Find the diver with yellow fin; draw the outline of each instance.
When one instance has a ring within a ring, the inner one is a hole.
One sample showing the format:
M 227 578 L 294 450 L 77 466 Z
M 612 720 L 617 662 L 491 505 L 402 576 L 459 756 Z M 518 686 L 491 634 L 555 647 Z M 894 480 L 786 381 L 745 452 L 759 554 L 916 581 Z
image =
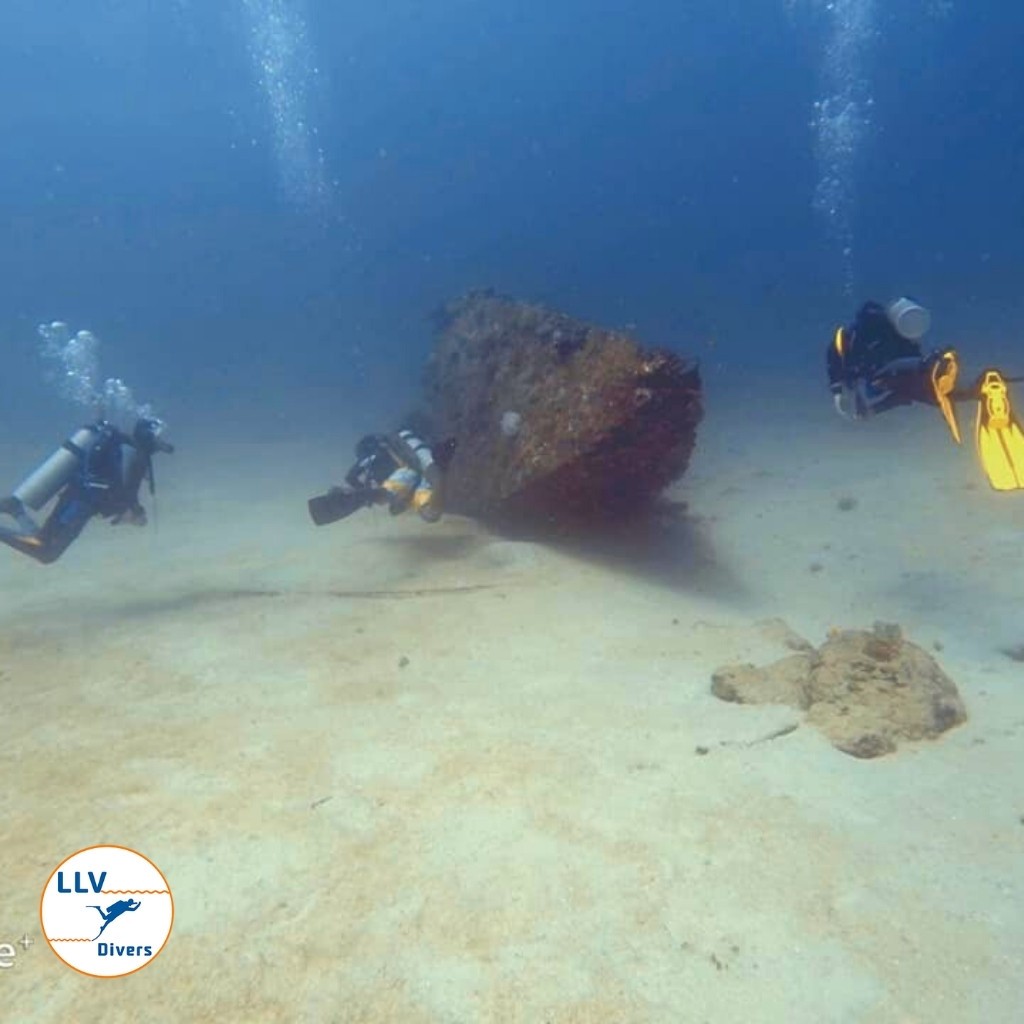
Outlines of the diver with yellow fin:
M 391 514 L 398 515 L 412 507 L 426 523 L 439 522 L 444 510 L 444 478 L 456 447 L 454 438 L 429 446 L 409 429 L 401 429 L 395 434 L 369 434 L 360 439 L 356 447 L 356 460 L 345 476 L 345 486 L 337 486 L 308 500 L 309 516 L 318 527 L 346 518 L 361 508 L 386 504 Z
M 954 403 L 977 399 L 976 444 L 979 457 L 994 490 L 1024 489 L 1024 434 L 1012 411 L 1007 384 L 1023 378 L 1006 378 L 996 369 L 985 370 L 969 390 L 958 390 L 959 360 L 954 348 L 938 349 L 924 355 L 919 342 L 930 326 L 930 312 L 910 297 L 900 297 L 886 306 L 870 301 L 860 306 L 851 325 L 837 328 L 827 351 L 827 365 L 830 388 L 837 411 L 846 418 L 860 420 L 902 405 L 925 404 L 939 408 L 956 444 L 962 440 Z

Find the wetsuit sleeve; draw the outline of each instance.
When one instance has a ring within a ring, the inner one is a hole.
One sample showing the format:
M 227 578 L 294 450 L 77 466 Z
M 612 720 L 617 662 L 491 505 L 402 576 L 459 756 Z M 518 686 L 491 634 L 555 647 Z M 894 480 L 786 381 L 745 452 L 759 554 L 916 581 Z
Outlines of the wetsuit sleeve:
M 56 506 L 40 530 L 34 542 L 22 540 L 20 544 L 11 544 L 43 564 L 55 562 L 81 533 L 88 522 L 96 513 L 96 509 L 89 501 L 82 488 L 71 484 L 62 494 Z

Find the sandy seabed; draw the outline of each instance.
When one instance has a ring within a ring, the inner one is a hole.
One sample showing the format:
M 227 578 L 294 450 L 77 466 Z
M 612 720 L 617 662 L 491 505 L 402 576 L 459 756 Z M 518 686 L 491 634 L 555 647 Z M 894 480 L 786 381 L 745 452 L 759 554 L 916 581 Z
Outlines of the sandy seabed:
M 522 1022 L 526 1024 L 952 1024 L 1016 1022 L 1024 1006 L 1024 667 L 1002 651 L 1024 642 L 1024 496 L 991 494 L 968 450 L 955 450 L 927 410 L 856 428 L 828 418 L 828 409 L 794 420 L 781 401 L 754 432 L 740 400 L 709 413 L 692 469 L 676 492 L 689 514 L 605 544 L 558 546 L 505 540 L 458 516 L 433 527 L 372 512 L 318 531 L 307 522 L 303 499 L 340 475 L 336 445 L 228 446 L 180 452 L 160 466 L 159 522 L 143 531 L 95 524 L 58 565 L 44 569 L 3 550 L 0 644 L 2 811 L 0 942 L 36 938 L 0 976 L 0 1018 L 30 1022 Z M 899 622 L 958 682 L 970 720 L 944 737 L 870 762 L 842 755 L 789 708 L 724 705 L 708 692 L 711 671 L 727 662 L 778 658 L 783 625 L 818 644 L 831 626 L 869 627 L 875 619 Z M 58 862 L 92 843 L 124 844 L 149 856 L 169 878 L 177 913 L 168 946 L 145 971 L 109 982 L 74 974 L 41 941 L 39 893 Z M 0 451 L 4 478 L 16 479 L 36 452 Z

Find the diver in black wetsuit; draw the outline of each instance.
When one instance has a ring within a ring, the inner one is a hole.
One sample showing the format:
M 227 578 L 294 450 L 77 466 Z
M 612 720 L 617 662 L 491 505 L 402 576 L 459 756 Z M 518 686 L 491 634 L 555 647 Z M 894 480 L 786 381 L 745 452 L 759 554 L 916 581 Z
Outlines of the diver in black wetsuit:
M 837 329 L 827 351 L 827 368 L 830 388 L 837 411 L 846 418 L 860 420 L 902 405 L 919 403 L 939 408 L 955 442 L 962 440 L 954 403 L 973 400 L 979 404 L 975 423 L 976 449 L 992 488 L 1002 491 L 1024 490 L 1024 428 L 1014 415 L 1007 383 L 1022 381 L 1022 377 L 1009 377 L 993 367 L 982 371 L 970 387 L 958 390 L 959 358 L 954 348 L 934 350 L 925 356 L 918 342 L 928 329 L 930 317 L 927 311 L 912 299 L 903 296 L 886 307 L 867 301 L 858 311 L 852 324 Z
M 0 541 L 44 564 L 55 562 L 78 536 L 93 516 L 109 519 L 112 524 L 146 525 L 146 514 L 137 497 L 143 480 L 148 480 L 150 493 L 154 492 L 152 457 L 155 452 L 173 452 L 174 447 L 159 438 L 164 426 L 159 419 L 144 417 L 138 419 L 130 436 L 103 419 L 81 428 L 18 486 L 10 496 L 0 501 L 0 512 L 13 518 L 17 526 L 0 525 Z M 27 509 L 38 510 L 59 494 L 56 505 L 41 527 L 32 518 Z
M 919 341 L 930 325 L 930 313 L 911 299 L 903 297 L 884 307 L 876 302 L 865 302 L 858 311 L 852 324 L 837 329 L 827 352 L 827 365 L 830 388 L 837 411 L 847 418 L 862 419 L 898 406 L 918 403 L 941 407 L 956 387 L 957 353 L 951 349 L 923 353 Z
M 439 522 L 444 510 L 444 476 L 455 450 L 455 441 L 451 439 L 429 446 L 409 429 L 403 429 L 392 435 L 374 434 L 364 436 L 356 446 L 356 460 L 345 476 L 345 487 L 336 487 L 308 501 L 309 514 L 316 525 L 325 525 L 347 517 L 362 508 L 385 503 L 393 516 L 412 508 L 428 523 Z

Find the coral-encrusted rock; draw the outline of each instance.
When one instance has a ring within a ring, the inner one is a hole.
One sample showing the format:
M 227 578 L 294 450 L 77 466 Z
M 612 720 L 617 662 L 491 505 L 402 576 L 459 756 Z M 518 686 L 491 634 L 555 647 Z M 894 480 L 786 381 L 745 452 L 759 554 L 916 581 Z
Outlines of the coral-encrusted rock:
M 425 388 L 435 436 L 455 436 L 459 445 L 446 483 L 448 509 L 511 528 L 544 526 L 570 529 L 637 514 L 686 470 L 703 410 L 698 369 L 670 352 L 645 349 L 627 335 L 586 324 L 554 311 L 482 293 L 474 293 L 448 305 L 441 314 L 441 332 L 425 373 Z
M 819 649 L 792 655 L 764 668 L 744 665 L 722 667 L 712 676 L 712 692 L 721 699 L 741 703 L 784 703 L 807 711 L 807 721 L 821 729 L 838 749 L 857 757 L 870 758 L 893 752 L 901 740 L 932 739 L 966 720 L 966 712 L 954 684 L 927 651 L 904 639 L 898 626 L 876 623 L 873 631 L 835 631 Z

